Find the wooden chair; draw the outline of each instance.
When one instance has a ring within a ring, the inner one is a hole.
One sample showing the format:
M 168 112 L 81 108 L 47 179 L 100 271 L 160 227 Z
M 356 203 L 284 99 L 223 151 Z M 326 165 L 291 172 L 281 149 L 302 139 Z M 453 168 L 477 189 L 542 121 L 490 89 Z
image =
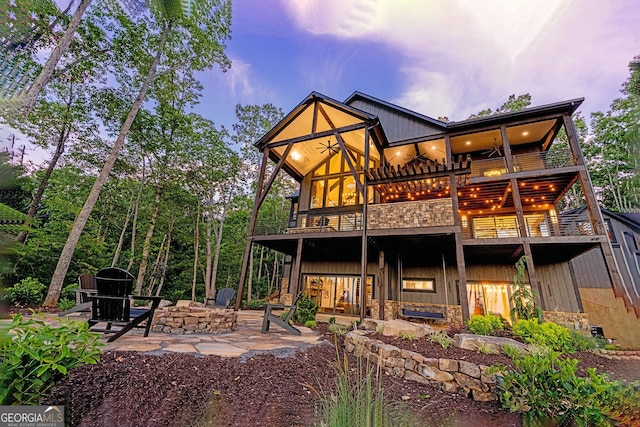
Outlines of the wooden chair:
M 89 297 L 97 292 L 96 279 L 94 275 L 90 273 L 83 273 L 78 278 L 79 288 L 75 290 L 76 305 L 68 310 L 58 313 L 58 316 L 65 316 L 72 313 L 83 311 L 89 311 L 91 308 L 91 301 Z
M 302 294 L 303 293 L 299 293 L 292 305 L 276 304 L 265 304 L 265 311 L 261 333 L 266 334 L 269 330 L 270 326 L 272 322 L 289 332 L 296 335 L 301 335 L 301 331 L 289 323 L 297 309 L 297 303 Z M 273 309 L 278 310 L 289 310 L 283 319 L 278 315 L 272 313 Z
M 145 328 L 144 337 L 148 336 L 151 326 L 153 315 L 160 302 L 161 297 L 149 296 L 135 296 L 131 295 L 134 278 L 129 272 L 118 268 L 109 267 L 99 271 L 96 275 L 97 291 L 95 295 L 90 295 L 91 303 L 91 317 L 88 321 L 90 327 L 93 331 L 115 334 L 106 341 L 112 342 L 135 327 Z M 147 300 L 152 302 L 150 307 L 130 308 L 133 300 Z M 97 324 L 106 323 L 106 327 L 100 328 L 94 328 Z M 111 329 L 113 325 L 122 327 L 118 330 Z M 146 320 L 146 326 L 140 325 Z
M 230 306 L 232 301 L 234 298 L 236 291 L 231 288 L 222 288 L 216 292 L 216 297 L 214 302 L 213 307 L 219 307 L 226 308 Z M 205 307 L 211 301 L 215 299 L 212 298 L 205 298 Z

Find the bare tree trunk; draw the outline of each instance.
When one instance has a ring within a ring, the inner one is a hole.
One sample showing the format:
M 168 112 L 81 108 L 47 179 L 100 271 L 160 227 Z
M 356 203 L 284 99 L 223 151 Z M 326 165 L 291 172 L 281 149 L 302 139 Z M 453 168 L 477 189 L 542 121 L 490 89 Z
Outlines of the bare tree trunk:
M 172 26 L 170 21 L 163 31 L 157 53 L 130 111 L 125 120 L 113 147 L 89 194 L 84 206 L 78 215 L 59 258 L 58 262 L 50 283 L 48 292 L 43 305 L 50 307 L 56 306 L 74 252 L 83 230 L 96 203 L 102 188 L 107 180 L 135 118 L 146 96 L 148 90 L 155 77 L 155 72 L 164 48 L 167 38 Z
M 152 268 L 151 274 L 151 278 L 148 285 L 147 294 L 149 296 L 153 295 L 153 291 L 158 276 L 159 278 L 159 272 L 161 259 L 164 255 L 164 246 L 167 238 L 167 234 L 165 233 L 159 249 L 157 254 L 155 263 Z
M 216 235 L 216 244 L 215 249 L 212 269 L 211 286 L 212 294 L 215 294 L 216 289 L 217 273 L 221 249 L 221 245 L 223 233 L 224 225 L 229 205 L 233 197 L 233 191 L 229 191 L 228 198 L 224 203 L 223 210 L 219 222 L 218 229 Z
M 208 206 L 208 214 L 206 220 L 206 236 L 205 243 L 206 257 L 204 278 L 205 290 L 205 298 L 212 298 L 215 296 L 212 292 L 211 279 L 212 281 L 212 245 L 211 241 L 212 231 L 212 226 L 211 222 L 213 221 L 212 217 L 211 206 Z
M 122 249 L 124 242 L 124 240 L 133 209 L 134 209 L 134 197 L 133 193 L 132 193 L 124 225 L 123 224 L 122 230 L 120 234 L 118 244 L 112 260 L 111 267 L 114 267 L 117 263 L 119 259 Z
M 136 295 L 141 295 L 143 282 L 144 282 L 151 246 L 151 242 L 154 232 L 160 208 L 160 202 L 163 189 L 161 186 L 156 188 L 153 210 L 151 215 L 149 227 L 148 227 L 143 246 L 142 257 L 139 268 L 134 293 Z
M 142 156 L 142 175 L 139 189 L 137 197 L 135 204 L 133 221 L 132 224 L 132 232 L 130 248 L 130 254 L 129 261 L 127 266 L 127 270 L 130 271 L 133 265 L 135 257 L 135 252 L 137 228 L 137 222 L 139 211 L 140 203 L 142 195 L 145 182 L 145 177 L 146 173 L 145 162 L 144 156 Z
M 196 221 L 194 233 L 194 261 L 193 268 L 192 291 L 192 301 L 195 301 L 195 294 L 197 279 L 197 272 L 199 249 L 199 234 L 200 212 L 200 203 L 198 199 Z
M 79 5 L 63 35 L 57 46 L 52 51 L 44 67 L 34 82 L 26 92 L 24 103 L 23 116 L 23 120 L 26 120 L 31 112 L 42 89 L 50 80 L 56 66 L 63 54 L 65 53 L 71 42 L 85 12 L 90 5 L 92 0 L 81 0 Z
M 155 296 L 159 296 L 166 278 L 166 272 L 168 265 L 168 261 L 170 253 L 170 249 L 172 238 L 172 232 L 173 224 L 168 235 L 168 241 L 166 247 L 164 256 L 162 262 L 162 267 L 160 273 L 160 279 L 158 287 L 156 290 Z

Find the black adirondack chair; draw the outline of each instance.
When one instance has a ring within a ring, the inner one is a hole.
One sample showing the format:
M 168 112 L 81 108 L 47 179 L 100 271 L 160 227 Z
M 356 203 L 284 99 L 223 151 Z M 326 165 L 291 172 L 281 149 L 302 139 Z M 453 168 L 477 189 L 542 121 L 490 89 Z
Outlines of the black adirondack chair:
M 70 309 L 63 312 L 58 313 L 58 316 L 65 316 L 74 312 L 87 311 L 91 310 L 91 301 L 89 296 L 95 294 L 97 291 L 96 279 L 94 275 L 90 273 L 83 273 L 78 278 L 79 288 L 75 290 L 76 296 L 76 305 Z
M 236 292 L 233 288 L 223 288 L 217 291 L 216 296 L 213 307 L 219 307 L 226 308 L 230 306 Z M 209 302 L 214 298 L 205 298 L 205 305 L 209 304 Z
M 303 293 L 299 293 L 292 305 L 276 304 L 266 304 L 261 333 L 266 334 L 269 330 L 270 326 L 272 322 L 289 332 L 296 335 L 301 335 L 301 331 L 289 323 L 297 309 L 297 303 L 302 294 Z M 272 314 L 272 310 L 288 310 L 287 315 L 283 318 L 276 314 Z
M 100 270 L 96 275 L 97 294 L 88 296 L 91 300 L 91 317 L 88 321 L 90 328 L 94 331 L 114 334 L 107 341 L 112 342 L 133 328 L 145 328 L 144 337 L 148 336 L 154 312 L 160 303 L 161 297 L 149 296 L 137 296 L 131 295 L 134 278 L 129 272 L 118 268 L 110 267 Z M 151 301 L 151 307 L 131 308 L 131 302 L 135 300 L 144 300 Z M 94 328 L 95 325 L 106 323 L 106 327 Z M 112 329 L 113 326 L 119 326 L 121 329 Z M 146 320 L 146 325 L 140 325 Z

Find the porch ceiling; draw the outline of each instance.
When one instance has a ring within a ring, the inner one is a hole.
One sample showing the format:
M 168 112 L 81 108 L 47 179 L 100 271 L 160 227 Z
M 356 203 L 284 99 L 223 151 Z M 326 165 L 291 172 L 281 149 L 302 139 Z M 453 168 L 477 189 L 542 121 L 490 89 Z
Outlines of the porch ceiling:
M 260 149 L 270 148 L 270 158 L 276 162 L 286 155 L 283 168 L 295 178 L 300 179 L 326 160 L 330 156 L 341 151 L 340 141 L 348 151 L 364 154 L 365 146 L 366 128 L 371 128 L 370 137 L 370 159 L 379 162 L 379 148 L 385 139 L 382 129 L 376 117 L 326 97 L 313 93 L 290 113 L 256 144 Z

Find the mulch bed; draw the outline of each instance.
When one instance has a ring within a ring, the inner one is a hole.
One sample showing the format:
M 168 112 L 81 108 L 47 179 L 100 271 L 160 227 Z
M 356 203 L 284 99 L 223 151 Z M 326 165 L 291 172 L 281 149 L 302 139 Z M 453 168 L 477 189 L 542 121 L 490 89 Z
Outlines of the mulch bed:
M 69 426 L 129 426 L 316 426 L 317 390 L 332 390 L 336 375 L 334 366 L 343 349 L 345 340 L 328 333 L 326 324 L 319 324 L 317 330 L 327 342 L 298 351 L 247 355 L 239 358 L 225 358 L 178 353 L 148 354 L 137 352 L 106 352 L 98 364 L 76 368 L 55 387 L 45 404 L 65 404 Z M 469 398 L 442 391 L 438 385 L 427 385 L 382 375 L 382 384 L 386 398 L 410 408 L 419 425 L 522 426 L 520 415 L 509 413 L 496 402 L 476 402 Z M 374 334 L 373 337 L 387 343 L 433 357 L 446 357 L 489 365 L 496 364 L 511 365 L 510 359 L 501 355 L 488 355 L 451 347 L 446 349 L 425 339 L 411 341 Z M 581 371 L 594 367 L 616 379 L 628 381 L 640 380 L 640 360 L 611 360 L 592 353 L 576 353 Z M 347 355 L 350 367 L 358 367 L 358 361 L 353 355 Z

